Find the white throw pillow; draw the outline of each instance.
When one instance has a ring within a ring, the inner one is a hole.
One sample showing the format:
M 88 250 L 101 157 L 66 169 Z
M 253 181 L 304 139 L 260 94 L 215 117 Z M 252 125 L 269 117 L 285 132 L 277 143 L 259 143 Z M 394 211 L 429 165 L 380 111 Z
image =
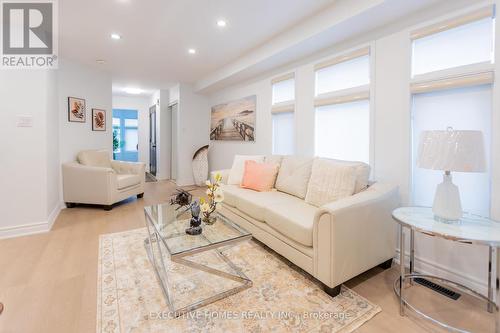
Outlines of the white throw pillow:
M 355 161 L 351 161 L 332 159 L 320 158 L 322 159 L 340 164 L 341 165 L 350 166 L 354 166 L 356 170 L 356 184 L 354 193 L 358 193 L 364 190 L 368 187 L 369 183 L 370 167 L 369 165 L 363 162 Z
M 264 155 L 235 155 L 232 167 L 228 177 L 227 184 L 232 185 L 240 185 L 241 183 L 244 171 L 244 166 L 246 160 L 251 160 L 255 161 L 259 163 L 264 163 Z
M 318 207 L 331 202 L 353 195 L 355 190 L 356 180 L 356 167 L 347 165 L 344 165 L 323 159 L 315 159 L 313 163 L 311 177 L 309 183 L 305 200 L 308 203 Z
M 284 156 L 282 161 L 275 186 L 277 190 L 293 195 L 302 199 L 306 197 L 308 183 L 310 178 L 313 159 L 306 157 Z

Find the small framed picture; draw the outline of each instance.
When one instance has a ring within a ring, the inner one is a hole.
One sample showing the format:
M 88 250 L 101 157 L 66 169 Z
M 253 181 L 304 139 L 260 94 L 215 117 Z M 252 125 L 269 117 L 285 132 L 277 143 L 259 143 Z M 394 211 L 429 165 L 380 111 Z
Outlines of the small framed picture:
M 82 123 L 86 122 L 86 104 L 84 99 L 72 97 L 68 97 L 68 121 L 71 122 L 82 122 Z
M 106 131 L 106 112 L 105 110 L 97 109 L 92 109 L 92 130 L 95 131 Z

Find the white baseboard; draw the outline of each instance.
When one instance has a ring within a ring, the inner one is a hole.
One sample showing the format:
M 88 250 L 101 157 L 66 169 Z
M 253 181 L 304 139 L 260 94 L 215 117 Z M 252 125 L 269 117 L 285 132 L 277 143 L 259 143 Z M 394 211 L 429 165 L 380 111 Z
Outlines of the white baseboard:
M 484 281 L 449 267 L 444 266 L 426 258 L 419 257 L 415 257 L 414 270 L 419 273 L 432 275 L 447 279 L 466 286 L 481 294 L 486 296 L 488 288 L 487 281 Z M 405 266 L 409 269 L 409 253 L 405 253 Z M 399 265 L 400 250 L 396 249 L 397 254 L 394 261 Z
M 0 228 L 0 239 L 12 238 L 17 237 L 47 232 L 50 231 L 61 210 L 63 209 L 64 205 L 62 202 L 58 203 L 48 217 L 46 221 L 36 223 Z

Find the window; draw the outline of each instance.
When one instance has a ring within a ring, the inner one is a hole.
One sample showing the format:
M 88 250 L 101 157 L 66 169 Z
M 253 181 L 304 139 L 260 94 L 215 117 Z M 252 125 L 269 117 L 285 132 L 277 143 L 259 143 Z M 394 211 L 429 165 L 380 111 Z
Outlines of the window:
M 284 155 L 292 155 L 295 151 L 295 135 L 294 130 L 295 126 L 294 122 L 295 90 L 295 81 L 294 74 L 292 73 L 273 79 L 272 82 L 272 128 L 273 134 L 272 150 L 273 154 Z
M 272 115 L 273 139 L 273 146 L 272 150 L 273 154 L 284 155 L 290 155 L 294 154 L 294 112 L 285 112 L 283 113 L 276 113 Z
M 412 33 L 413 45 L 412 71 L 414 75 L 435 72 L 430 75 L 417 77 L 411 82 L 412 100 L 412 199 L 414 205 L 432 206 L 436 185 L 442 182 L 443 171 L 422 169 L 416 166 L 421 133 L 426 130 L 444 130 L 450 127 L 456 130 L 480 130 L 484 135 L 487 169 L 490 164 L 491 156 L 492 85 L 494 81 L 494 76 L 489 63 L 493 62 L 492 52 L 494 48 L 493 27 L 493 5 L 458 18 L 416 31 Z M 452 172 L 453 182 L 459 187 L 463 210 L 489 217 L 490 207 L 490 170 L 485 173 L 468 173 Z M 455 68 L 452 72 L 440 72 L 450 68 Z M 480 65 L 464 67 L 473 64 Z
M 316 71 L 316 96 L 322 94 L 366 85 L 370 83 L 370 72 L 369 55 L 362 56 L 330 66 L 322 68 Z
M 315 125 L 315 155 L 322 157 L 370 163 L 370 48 L 363 48 L 333 59 L 326 61 L 315 66 L 316 72 Z
M 458 67 L 468 65 L 488 62 L 493 63 L 494 37 L 493 7 L 489 7 L 471 14 L 416 31 L 412 33 L 413 44 L 412 73 L 413 76 L 426 73 Z
M 280 81 L 273 84 L 272 89 L 272 104 L 275 104 L 289 101 L 293 101 L 295 97 L 295 82 L 294 78 Z
M 317 107 L 315 113 L 315 154 L 318 156 L 345 160 L 358 161 L 369 163 L 370 126 L 369 117 L 369 100 L 362 100 L 353 102 L 321 106 Z
M 413 204 L 424 206 L 432 206 L 436 186 L 442 181 L 443 171 L 423 169 L 416 167 L 416 159 L 418 155 L 418 147 L 421 133 L 425 130 L 443 130 L 450 126 L 458 130 L 479 130 L 483 132 L 488 166 L 490 158 L 492 95 L 491 84 L 422 93 L 413 95 L 412 123 L 413 159 Z M 489 217 L 490 203 L 490 173 L 466 173 L 452 172 L 453 182 L 459 187 L 463 209 L 467 211 Z

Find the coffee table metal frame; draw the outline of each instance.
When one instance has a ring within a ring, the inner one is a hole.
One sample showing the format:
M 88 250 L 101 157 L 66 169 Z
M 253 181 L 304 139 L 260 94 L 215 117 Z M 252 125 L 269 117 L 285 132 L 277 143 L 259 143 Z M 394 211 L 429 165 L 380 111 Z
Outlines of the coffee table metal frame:
M 394 282 L 393 287 L 395 294 L 398 296 L 400 304 L 400 315 L 405 317 L 405 308 L 410 309 L 419 316 L 441 327 L 453 332 L 469 333 L 469 331 L 454 327 L 438 320 L 418 309 L 406 300 L 404 296 L 404 286 L 407 279 L 413 285 L 415 279 L 422 278 L 439 281 L 463 291 L 487 303 L 487 311 L 491 313 L 495 310 L 495 333 L 500 333 L 500 313 L 499 306 L 494 302 L 493 295 L 495 295 L 497 302 L 500 302 L 500 288 L 497 277 L 493 276 L 492 271 L 492 265 L 493 253 L 496 252 L 496 268 L 497 276 L 500 272 L 500 243 L 480 240 L 455 237 L 446 235 L 423 228 L 418 227 L 398 217 L 393 213 L 392 217 L 399 225 L 399 233 L 400 249 L 405 249 L 405 238 L 404 227 L 408 228 L 410 231 L 409 273 L 406 273 L 405 260 L 405 251 L 400 251 L 399 255 L 400 265 L 400 273 Z M 414 254 L 415 231 L 430 236 L 434 236 L 466 244 L 484 245 L 488 246 L 489 250 L 488 281 L 488 297 L 483 295 L 468 287 L 453 281 L 433 275 L 415 273 L 414 266 L 415 261 Z
M 252 235 L 247 233 L 237 237 L 206 245 L 187 250 L 183 252 L 175 254 L 171 253 L 166 242 L 161 235 L 161 230 L 157 229 L 151 218 L 145 209 L 145 221 L 148 232 L 148 237 L 143 241 L 150 261 L 154 269 L 167 304 L 174 318 L 180 316 L 186 313 L 207 305 L 242 291 L 251 287 L 253 283 L 223 252 L 229 248 L 240 243 L 251 239 Z M 240 285 L 191 304 L 180 308 L 176 308 L 171 296 L 171 291 L 168 283 L 167 268 L 164 258 L 164 252 L 169 255 L 171 261 L 177 263 L 223 278 L 232 280 L 240 283 Z M 213 251 L 236 273 L 233 274 L 191 261 L 185 258 L 205 251 Z M 231 222 L 221 214 L 217 213 L 220 220 L 216 223 L 229 223 L 237 229 L 244 231 L 242 228 Z M 205 237 L 203 233 L 194 237 Z M 159 255 L 155 255 L 155 245 L 157 250 Z

